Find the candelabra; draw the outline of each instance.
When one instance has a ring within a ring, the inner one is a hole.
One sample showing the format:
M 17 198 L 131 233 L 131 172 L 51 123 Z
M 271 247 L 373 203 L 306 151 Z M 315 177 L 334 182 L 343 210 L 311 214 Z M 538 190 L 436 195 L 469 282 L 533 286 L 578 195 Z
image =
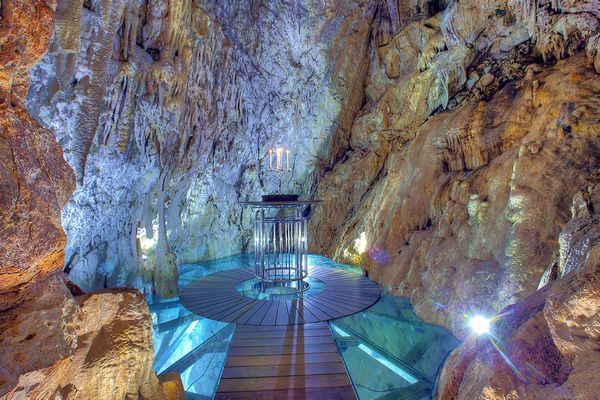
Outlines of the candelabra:
M 285 174 L 291 173 L 292 169 L 290 163 L 290 152 L 289 148 L 279 147 L 268 149 L 268 172 L 272 174 L 276 174 L 277 184 L 277 188 L 276 193 L 272 194 L 264 195 L 262 197 L 264 201 L 293 201 L 298 199 L 298 195 L 292 194 L 282 194 L 282 182 Z

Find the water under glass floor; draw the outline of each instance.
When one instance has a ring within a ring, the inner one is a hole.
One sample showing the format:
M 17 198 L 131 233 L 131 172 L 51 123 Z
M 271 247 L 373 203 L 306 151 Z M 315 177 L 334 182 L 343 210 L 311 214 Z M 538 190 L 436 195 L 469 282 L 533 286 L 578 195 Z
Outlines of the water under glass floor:
M 458 342 L 448 331 L 440 327 L 424 323 L 413 313 L 408 300 L 383 294 L 375 304 L 361 311 L 326 322 L 318 321 L 302 325 L 254 326 L 222 322 L 195 314 L 182 305 L 179 298 L 164 300 L 149 300 L 153 323 L 153 337 L 155 349 L 154 369 L 160 375 L 175 371 L 180 373 L 188 399 L 237 398 L 268 399 L 293 398 L 337 399 L 395 399 L 418 400 L 431 398 L 435 379 L 444 360 Z M 253 255 L 240 255 L 210 262 L 180 266 L 180 290 L 208 275 L 252 266 Z M 310 255 L 309 265 L 360 274 L 360 270 L 355 267 L 336 263 L 325 257 Z M 251 297 L 243 285 L 238 285 L 242 294 Z

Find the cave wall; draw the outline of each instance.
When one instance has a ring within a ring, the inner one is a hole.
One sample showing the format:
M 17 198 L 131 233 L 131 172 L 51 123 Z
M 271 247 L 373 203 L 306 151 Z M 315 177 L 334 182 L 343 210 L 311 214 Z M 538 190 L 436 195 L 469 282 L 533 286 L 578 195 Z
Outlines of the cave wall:
M 209 1 L 58 1 L 65 11 L 58 16 L 59 24 L 45 59 L 32 71 L 28 108 L 41 124 L 55 132 L 67 159 L 77 174 L 78 188 L 61 214 L 68 240 L 65 266 L 71 278 L 85 289 L 106 286 L 134 286 L 150 292 L 155 268 L 158 291 L 167 295 L 175 280 L 174 264 L 227 256 L 247 250 L 251 234 L 248 230 L 251 214 L 238 206 L 237 201 L 256 198 L 262 193 L 278 190 L 278 178 L 265 170 L 269 148 L 282 145 L 291 149 L 293 171 L 281 180 L 282 189 L 308 196 L 314 184 L 315 171 L 331 163 L 329 151 L 361 105 L 361 99 L 362 85 L 368 64 L 366 56 L 377 1 L 274 2 L 266 1 L 213 2 Z
M 74 188 L 74 178 L 72 172 L 63 158 L 63 152 L 50 131 L 40 126 L 28 113 L 24 105 L 29 83 L 28 71 L 43 57 L 53 29 L 54 16 L 53 5 L 40 2 L 25 4 L 8 2 L 3 5 L 0 33 L 0 175 L 0 217 L 2 224 L 0 231 L 0 312 L 27 300 L 30 287 L 37 280 L 62 268 L 64 247 L 66 240 L 61 225 L 60 212 Z
M 558 235 L 570 217 L 569 209 L 573 195 L 595 180 L 598 160 L 598 76 L 593 64 L 597 64 L 598 10 L 591 2 L 540 3 L 536 12 L 527 8 L 527 2 L 454 2 L 434 15 L 418 15 L 404 25 L 395 36 L 379 46 L 373 56 L 365 90 L 368 100 L 352 125 L 347 155 L 322 177 L 314 196 L 327 201 L 314 217 L 312 248 L 341 260 L 360 262 L 369 275 L 395 294 L 411 297 L 417 312 L 433 322 L 443 324 L 462 337 L 462 313 L 471 303 L 482 312 L 496 312 L 535 291 L 545 271 L 551 266 L 559 251 Z
M 154 353 L 152 342 L 152 322 L 146 302 L 139 291 L 125 289 L 85 294 L 62 273 L 66 237 L 61 225 L 61 210 L 75 188 L 75 175 L 63 157 L 63 152 L 52 131 L 41 126 L 27 111 L 25 102 L 29 85 L 29 71 L 45 54 L 54 28 L 57 4 L 51 1 L 20 1 L 4 0 L 0 8 L 0 331 L 0 399 L 109 399 L 120 398 L 173 399 L 182 398 L 182 385 L 178 375 L 169 377 L 169 391 L 162 392 L 167 381 L 161 382 L 152 369 Z
M 437 396 L 444 399 L 474 399 L 597 398 L 598 386 L 584 383 L 598 367 L 597 351 L 600 336 L 597 325 L 600 302 L 597 221 L 592 199 L 597 191 L 600 129 L 600 63 L 598 43 L 600 36 L 600 4 L 596 1 L 491 1 L 425 2 L 430 7 L 387 0 L 376 13 L 375 42 L 365 83 L 365 102 L 349 130 L 345 155 L 322 175 L 314 196 L 325 200 L 312 222 L 311 247 L 336 259 L 360 264 L 367 274 L 391 293 L 410 298 L 416 313 L 425 320 L 445 326 L 465 342 L 451 354 L 439 382 Z M 476 339 L 468 329 L 468 317 L 479 314 L 495 318 L 494 336 Z
M 65 266 L 70 277 L 86 290 L 106 286 L 133 286 L 174 296 L 176 264 L 229 255 L 248 249 L 250 214 L 241 210 L 236 202 L 276 189 L 279 181 L 263 171 L 268 148 L 281 144 L 292 148 L 294 174 L 282 181 L 282 188 L 325 200 L 312 221 L 311 249 L 360 266 L 389 292 L 409 297 L 419 317 L 448 327 L 465 342 L 450 357 L 438 384 L 438 398 L 593 398 L 597 388 L 585 384 L 597 368 L 599 300 L 596 209 L 600 95 L 600 5 L 597 0 L 483 1 L 371 0 L 310 2 L 228 1 L 61 0 L 56 4 L 34 2 L 21 9 L 18 2 L 2 2 L 2 104 L 2 230 L 1 307 L 8 310 L 2 322 L 4 345 L 26 358 L 20 341 L 37 340 L 33 321 L 64 316 L 53 328 L 57 352 L 22 363 L 27 369 L 3 369 L 2 390 L 53 392 L 71 390 L 59 377 L 65 357 L 73 359 L 72 371 L 94 370 L 77 354 L 92 354 L 101 366 L 105 360 L 85 339 L 124 323 L 115 312 L 100 318 L 105 324 L 91 331 L 77 321 L 88 321 L 89 298 L 66 289 L 67 277 L 50 273 L 63 267 L 64 226 L 67 236 Z M 115 292 L 103 301 L 116 311 L 124 301 L 139 315 L 124 324 L 140 325 L 142 342 L 128 359 L 143 367 L 129 390 L 141 394 L 147 385 L 159 392 L 149 357 L 147 310 L 136 292 Z M 465 314 L 499 315 L 498 337 L 504 348 L 469 336 L 465 328 Z M 26 371 L 51 371 L 41 383 Z M 109 348 L 124 336 L 114 335 L 115 343 L 93 342 Z

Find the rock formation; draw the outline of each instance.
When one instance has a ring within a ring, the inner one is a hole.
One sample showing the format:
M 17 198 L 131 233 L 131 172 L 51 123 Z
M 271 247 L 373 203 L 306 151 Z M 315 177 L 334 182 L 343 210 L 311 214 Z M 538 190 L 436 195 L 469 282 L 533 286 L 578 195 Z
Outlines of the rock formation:
M 114 290 L 72 297 L 60 276 L 50 275 L 36 283 L 36 287 L 32 291 L 33 299 L 0 315 L 0 346 L 3 350 L 0 356 L 2 368 L 0 372 L 0 398 L 52 399 L 57 398 L 80 399 L 112 399 L 135 398 L 152 399 L 183 398 L 181 393 L 168 388 L 172 383 L 166 384 L 165 394 L 158 379 L 152 368 L 153 356 L 151 317 L 143 297 L 135 290 Z
M 359 265 L 388 291 L 409 298 L 417 314 L 427 321 L 446 326 L 465 342 L 450 357 L 437 386 L 439 398 L 594 398 L 593 371 L 597 370 L 599 289 L 597 196 L 600 125 L 600 2 L 596 0 L 327 0 L 323 1 L 217 0 L 62 0 L 55 2 L 1 1 L 0 50 L 0 217 L 0 310 L 7 310 L 1 322 L 21 340 L 48 342 L 44 358 L 23 353 L 23 343 L 1 336 L 24 362 L 1 371 L 0 387 L 20 393 L 93 393 L 100 381 L 87 378 L 93 368 L 112 370 L 139 361 L 134 382 L 116 384 L 125 393 L 143 397 L 160 390 L 150 369 L 147 314 L 138 294 L 127 290 L 73 297 L 65 286 L 70 279 L 86 290 L 127 286 L 161 296 L 177 295 L 177 264 L 225 256 L 249 249 L 251 215 L 236 203 L 279 189 L 326 200 L 312 220 L 311 250 Z M 281 178 L 265 171 L 269 147 L 290 147 L 294 172 Z M 465 317 L 479 313 L 495 317 L 494 337 L 476 339 L 467 332 Z M 28 332 L 34 320 L 53 319 L 52 338 Z M 106 339 L 122 364 L 111 366 L 106 354 L 97 354 Z M 118 347 L 130 330 L 141 340 L 135 349 Z M 67 384 L 59 371 L 71 371 L 77 378 Z M 176 381 L 163 385 L 170 394 L 179 391 Z M 113 307 L 108 310 L 93 308 L 102 299 Z
M 25 4 L 18 2 L 5 2 L 2 9 L 2 24 L 0 28 L 0 168 L 0 217 L 2 222 L 0 232 L 0 311 L 27 300 L 27 292 L 32 282 L 62 268 L 65 236 L 61 226 L 60 212 L 74 188 L 74 181 L 72 172 L 64 160 L 62 151 L 51 132 L 43 128 L 28 114 L 24 104 L 28 86 L 28 71 L 44 54 L 52 32 L 54 13 L 51 5 L 40 2 Z
M 151 320 L 146 302 L 137 290 L 117 290 L 83 295 L 61 272 L 64 258 L 65 236 L 61 224 L 61 211 L 75 187 L 74 174 L 63 158 L 63 153 L 52 132 L 40 126 L 26 110 L 25 103 L 28 87 L 28 72 L 44 55 L 54 27 L 55 3 L 47 1 L 8 1 L 1 3 L 0 38 L 0 183 L 0 349 L 0 398 L 55 399 L 88 399 L 139 398 L 152 399 L 181 398 L 181 382 L 172 377 L 164 385 L 164 390 L 152 369 L 153 355 Z M 79 295 L 74 297 L 71 290 Z
M 162 295 L 171 295 L 176 277 L 176 263 L 221 257 L 247 250 L 250 236 L 247 230 L 251 216 L 237 205 L 238 200 L 257 198 L 262 192 L 278 190 L 279 181 L 264 170 L 269 148 L 284 145 L 291 149 L 293 172 L 281 182 L 281 189 L 309 193 L 318 165 L 327 164 L 331 146 L 345 148 L 337 138 L 350 125 L 359 104 L 367 64 L 367 48 L 376 0 L 308 2 L 237 1 L 181 1 L 69 2 L 82 12 L 63 12 L 59 17 L 60 24 L 46 58 L 33 70 L 28 108 L 43 125 L 53 130 L 64 149 L 65 156 L 78 175 L 78 188 L 63 212 L 63 223 L 68 236 L 66 270 L 71 278 L 87 291 L 97 287 L 131 286 Z M 157 285 L 153 289 L 151 277 L 156 269 Z M 171 290 L 160 285 L 170 280 Z
M 440 379 L 439 399 L 504 398 L 542 399 L 596 399 L 600 390 L 596 371 L 599 364 L 600 332 L 598 321 L 600 314 L 600 227 L 597 213 L 600 191 L 599 185 L 595 184 L 575 194 L 572 207 L 572 218 L 564 227 L 559 235 L 560 248 L 554 279 L 543 283 L 543 287 L 525 299 L 500 312 L 494 339 L 468 338 L 449 358 Z
M 349 147 L 344 156 L 320 181 L 315 196 L 327 200 L 313 221 L 313 248 L 342 260 L 360 263 L 369 275 L 393 293 L 410 298 L 417 314 L 426 320 L 446 326 L 466 342 L 452 354 L 440 382 L 439 397 L 444 399 L 557 398 L 594 398 L 597 388 L 580 384 L 598 364 L 589 350 L 597 345 L 596 316 L 600 304 L 593 215 L 585 221 L 569 222 L 571 199 L 597 182 L 600 98 L 597 49 L 600 11 L 599 2 L 495 2 L 449 2 L 416 16 L 403 20 L 393 8 L 388 5 L 383 32 L 400 27 L 390 35 L 382 35 L 366 80 L 365 103 L 348 133 Z M 497 316 L 496 346 L 488 340 L 470 338 L 465 316 L 477 314 Z M 583 258 L 590 260 L 579 273 L 564 274 Z M 538 292 L 539 285 L 557 278 L 551 287 Z M 556 300 L 568 301 L 568 308 Z

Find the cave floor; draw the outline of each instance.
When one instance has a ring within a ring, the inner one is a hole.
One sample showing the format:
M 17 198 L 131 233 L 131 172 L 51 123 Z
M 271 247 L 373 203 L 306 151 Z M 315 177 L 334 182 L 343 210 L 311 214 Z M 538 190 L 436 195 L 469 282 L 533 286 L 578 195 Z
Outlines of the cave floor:
M 205 290 L 207 281 L 238 282 L 251 277 L 250 265 L 254 262 L 252 255 L 242 255 L 209 262 L 179 266 L 181 298 L 159 300 L 148 299 L 153 319 L 153 337 L 155 348 L 154 368 L 159 375 L 174 372 L 180 373 L 188 399 L 288 399 L 431 399 L 434 380 L 445 358 L 458 342 L 449 332 L 442 328 L 424 323 L 413 312 L 407 299 L 385 295 L 378 299 L 380 290 L 368 279 L 361 277 L 359 269 L 314 255 L 308 258 L 318 279 L 332 277 L 349 279 L 355 286 L 350 298 L 340 297 L 339 290 L 333 290 L 330 282 L 307 296 L 304 300 L 283 299 L 271 301 L 249 297 L 240 284 L 230 285 L 231 294 L 221 295 L 220 290 L 214 291 L 214 305 L 202 310 L 189 303 L 195 286 L 196 294 Z M 355 306 L 357 291 L 369 295 Z M 213 303 L 210 298 L 197 301 L 196 306 Z

